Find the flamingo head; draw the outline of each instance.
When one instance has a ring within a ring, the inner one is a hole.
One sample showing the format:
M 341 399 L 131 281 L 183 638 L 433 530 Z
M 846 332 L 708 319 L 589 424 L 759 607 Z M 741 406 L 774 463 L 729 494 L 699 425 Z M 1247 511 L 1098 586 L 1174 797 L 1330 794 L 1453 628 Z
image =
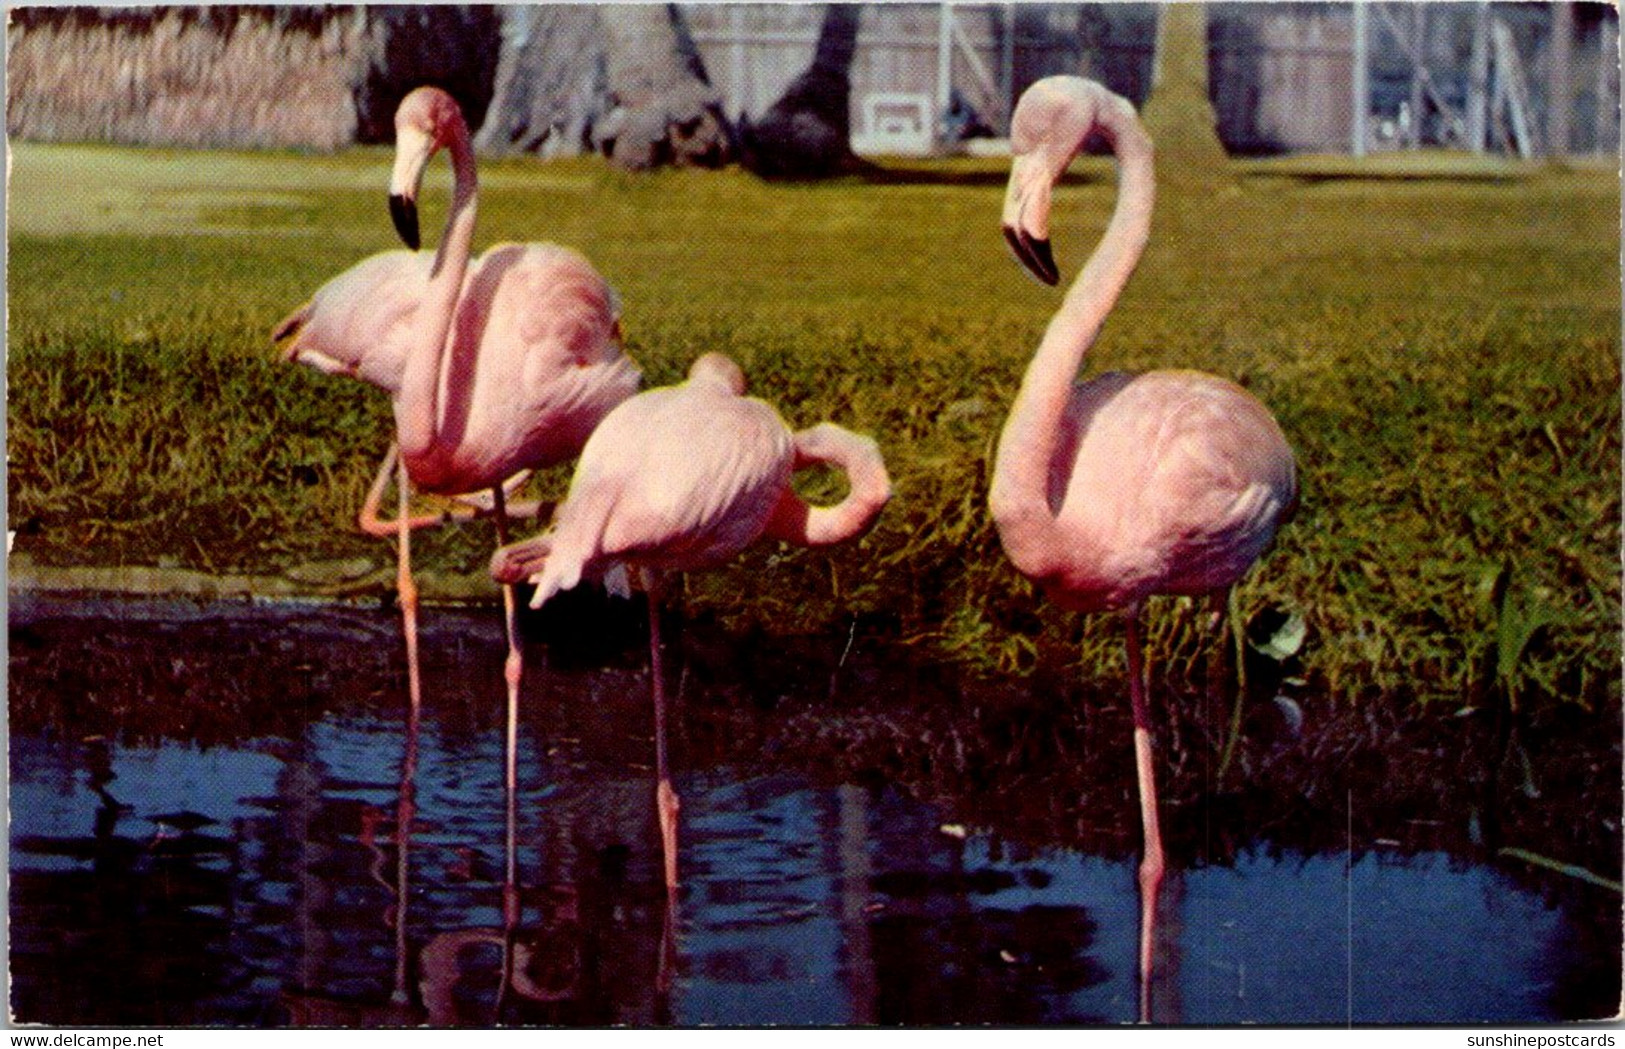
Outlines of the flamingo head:
M 689 370 L 688 375 L 690 381 L 699 384 L 719 386 L 738 396 L 743 395 L 746 389 L 746 382 L 743 372 L 732 359 L 721 353 L 711 352 L 701 356 L 694 361 Z
M 1052 76 L 1034 83 L 1020 98 L 1011 120 L 1012 165 L 1003 212 L 1003 229 L 1007 242 L 1020 264 L 1045 284 L 1056 285 L 1060 277 L 1048 235 L 1052 190 L 1099 123 L 1100 108 L 1116 98 L 1101 85 L 1075 76 Z
M 401 102 L 395 114 L 396 154 L 390 182 L 390 211 L 396 230 L 408 247 L 416 251 L 420 246 L 416 199 L 427 164 L 440 149 L 467 136 L 467 127 L 456 101 L 444 90 L 429 85 L 412 90 Z

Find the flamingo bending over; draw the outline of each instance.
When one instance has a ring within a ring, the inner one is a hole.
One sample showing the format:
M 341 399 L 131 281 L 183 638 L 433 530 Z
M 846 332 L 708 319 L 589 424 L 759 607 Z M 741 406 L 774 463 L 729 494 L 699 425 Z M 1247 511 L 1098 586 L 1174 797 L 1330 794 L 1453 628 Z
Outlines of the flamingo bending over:
M 683 384 L 641 392 L 611 411 L 587 442 L 551 532 L 498 550 L 492 561 L 492 576 L 506 584 L 529 578 L 538 584 L 531 603 L 534 608 L 585 578 L 600 578 L 621 566 L 637 569 L 649 594 L 650 653 L 655 715 L 657 794 L 667 889 L 674 895 L 677 887 L 676 823 L 678 804 L 667 765 L 665 732 L 666 711 L 658 611 L 660 573 L 720 566 L 762 535 L 806 546 L 825 546 L 854 538 L 869 530 L 890 497 L 890 480 L 875 441 L 826 422 L 793 435 L 770 404 L 744 396 L 745 378 L 733 360 L 714 352 L 697 358 Z M 790 487 L 792 472 L 816 464 L 831 464 L 846 472 L 851 491 L 833 507 L 806 504 Z
M 477 176 L 469 129 L 455 100 L 439 88 L 421 87 L 406 95 L 395 112 L 396 148 L 390 183 L 390 210 L 397 231 L 412 252 L 393 251 L 370 257 L 328 283 L 275 329 L 274 339 L 294 338 L 285 355 L 324 371 L 354 375 L 391 393 L 398 435 L 359 516 L 364 531 L 398 537 L 398 584 L 408 656 L 411 703 L 421 702 L 417 650 L 417 592 L 410 569 L 410 530 L 444 520 L 439 516 L 409 516 L 410 489 L 462 498 L 495 516 L 499 543 L 507 543 L 507 496 L 516 474 L 573 458 L 602 417 L 637 390 L 640 372 L 619 346 L 618 306 L 614 292 L 582 256 L 552 244 L 505 244 L 470 262 L 477 199 Z M 444 147 L 455 171 L 453 197 L 441 243 L 431 262 L 420 257 L 416 201 L 427 164 Z M 514 732 L 521 661 L 513 590 L 504 587 L 508 640 L 509 734 Z M 397 456 L 399 512 L 394 522 L 379 521 L 377 510 Z M 469 494 L 490 491 L 490 503 Z
M 1130 103 L 1094 82 L 1061 75 L 1038 81 L 1023 94 L 1012 118 L 1012 166 L 1003 213 L 1004 234 L 1018 260 L 1048 285 L 1059 280 L 1048 237 L 1051 190 L 1093 132 L 1109 141 L 1119 164 L 1119 196 L 1107 230 L 1052 321 L 1029 366 L 1000 437 L 990 495 L 990 509 L 1007 557 L 1061 607 L 1086 611 L 1118 610 L 1124 615 L 1144 851 L 1141 865 L 1140 1012 L 1149 1021 L 1152 934 L 1164 860 L 1159 831 L 1139 618 L 1146 599 L 1155 594 L 1220 594 L 1240 579 L 1265 548 L 1297 500 L 1294 456 L 1269 410 L 1231 381 L 1195 371 L 1109 372 L 1075 385 L 1077 371 L 1131 274 L 1148 240 L 1154 194 L 1153 147 Z

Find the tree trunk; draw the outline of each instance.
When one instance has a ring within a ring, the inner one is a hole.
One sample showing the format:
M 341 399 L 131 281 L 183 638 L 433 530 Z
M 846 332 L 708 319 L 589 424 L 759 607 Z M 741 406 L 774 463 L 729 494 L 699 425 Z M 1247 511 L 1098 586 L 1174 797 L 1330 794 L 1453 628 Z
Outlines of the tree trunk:
M 357 140 L 368 144 L 394 141 L 394 113 L 400 101 L 411 89 L 428 82 L 446 89 L 458 102 L 471 129 L 482 127 L 492 93 L 492 85 L 500 47 L 500 19 L 492 6 L 410 5 L 381 5 L 361 8 L 369 27 L 368 61 L 357 72 L 353 87 L 357 120 Z
M 1551 38 L 1548 71 L 1547 106 L 1547 141 L 1549 154 L 1555 158 L 1563 158 L 1571 151 L 1570 120 L 1573 101 L 1573 87 L 1571 77 L 1571 56 L 1574 31 L 1574 9 L 1572 0 L 1560 0 L 1551 9 Z
M 1159 6 L 1156 63 L 1152 92 L 1143 109 L 1143 119 L 1157 146 L 1159 181 L 1203 182 L 1224 177 L 1228 156 L 1217 134 L 1215 113 L 1210 100 L 1206 8 L 1202 3 L 1168 3 Z
M 604 31 L 610 92 L 614 109 L 595 131 L 598 148 L 616 164 L 633 171 L 664 165 L 720 166 L 732 155 L 732 130 L 722 112 L 720 97 L 710 85 L 679 9 L 672 5 L 610 4 L 598 8 Z
M 546 157 L 578 155 L 592 150 L 592 129 L 610 112 L 603 34 L 596 11 L 588 5 L 515 5 L 499 7 L 502 19 L 502 48 L 495 77 L 494 97 L 475 144 L 482 153 L 535 152 Z
M 850 71 L 855 53 L 862 8 L 855 4 L 838 3 L 827 5 L 812 62 L 759 121 L 751 122 L 740 116 L 741 159 L 746 167 L 765 177 L 823 178 L 862 165 L 850 149 Z

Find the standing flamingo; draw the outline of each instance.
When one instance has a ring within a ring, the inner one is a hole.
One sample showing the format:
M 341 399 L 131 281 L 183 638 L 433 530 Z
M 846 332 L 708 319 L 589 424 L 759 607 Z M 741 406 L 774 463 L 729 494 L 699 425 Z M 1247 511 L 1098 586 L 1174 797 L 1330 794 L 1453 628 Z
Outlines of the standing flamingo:
M 1130 103 L 1089 80 L 1061 75 L 1037 81 L 1022 95 L 1011 122 L 1013 162 L 1003 214 L 1005 236 L 1020 262 L 1048 285 L 1059 281 L 1047 234 L 1052 188 L 1092 133 L 1100 133 L 1112 147 L 1120 167 L 1120 194 L 1107 230 L 1049 326 L 1021 384 L 999 442 L 989 508 L 1011 563 L 1063 607 L 1086 611 L 1119 610 L 1124 616 L 1144 850 L 1141 866 L 1140 1013 L 1148 1021 L 1156 895 L 1164 873 L 1139 622 L 1142 605 L 1154 594 L 1221 594 L 1239 579 L 1262 552 L 1297 499 L 1294 457 L 1272 415 L 1257 399 L 1232 382 L 1196 371 L 1109 372 L 1075 385 L 1078 369 L 1139 260 L 1148 238 L 1154 196 L 1153 147 Z
M 724 563 L 762 535 L 807 546 L 826 546 L 859 536 L 871 526 L 890 497 L 890 480 L 875 441 L 827 422 L 792 435 L 772 406 L 744 395 L 744 375 L 731 359 L 713 352 L 696 359 L 684 384 L 642 392 L 611 411 L 587 442 L 552 531 L 497 551 L 492 563 L 493 577 L 508 584 L 531 577 L 538 585 L 531 602 L 534 608 L 586 577 L 601 577 L 623 566 L 637 569 L 649 596 L 651 674 L 655 714 L 657 797 L 667 888 L 674 895 L 677 887 L 677 797 L 671 785 L 665 739 L 666 707 L 658 612 L 660 573 L 701 569 Z M 816 464 L 831 464 L 846 472 L 851 491 L 833 507 L 810 507 L 790 486 L 793 471 Z
M 417 592 L 410 569 L 410 531 L 443 518 L 408 516 L 410 488 L 456 497 L 489 490 L 500 543 L 507 543 L 505 482 L 527 469 L 564 461 L 577 453 L 601 418 L 638 389 L 639 369 L 621 352 L 615 293 L 580 254 L 551 244 L 501 245 L 470 264 L 478 183 L 469 129 L 455 100 L 439 88 L 421 87 L 406 95 L 395 112 L 396 150 L 390 185 L 390 209 L 397 231 L 412 253 L 393 251 L 371 257 L 327 284 L 273 332 L 276 340 L 296 336 L 286 356 L 326 371 L 351 374 L 389 391 L 398 435 L 361 512 L 361 525 L 369 533 L 398 536 L 398 584 L 408 656 L 409 690 L 414 708 L 421 698 L 417 650 Z M 415 254 L 419 244 L 416 200 L 428 162 L 443 147 L 449 152 L 454 174 L 453 197 L 441 244 L 430 265 Z M 522 666 L 512 586 L 504 588 L 507 634 L 508 732 L 512 744 Z M 394 523 L 379 521 L 376 513 L 399 449 L 398 514 Z

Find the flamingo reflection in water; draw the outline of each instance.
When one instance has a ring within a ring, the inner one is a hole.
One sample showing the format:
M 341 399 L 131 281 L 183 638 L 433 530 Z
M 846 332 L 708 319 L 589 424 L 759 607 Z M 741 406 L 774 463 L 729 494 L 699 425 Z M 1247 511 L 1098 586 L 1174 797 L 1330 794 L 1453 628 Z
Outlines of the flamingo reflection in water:
M 409 710 L 389 845 L 393 844 L 393 871 L 381 832 L 391 824 L 391 815 L 374 807 L 362 810 L 358 841 L 371 857 L 367 875 L 391 894 L 382 922 L 394 934 L 394 970 L 387 1003 L 352 1003 L 309 993 L 288 993 L 282 997 L 294 1026 L 450 1026 L 501 1023 L 512 995 L 534 1003 L 563 1003 L 577 997 L 581 980 L 583 932 L 577 911 L 577 891 L 572 885 L 554 886 L 536 896 L 544 914 L 527 927 L 517 868 L 517 804 L 512 788 L 506 795 L 501 927 L 458 927 L 433 934 L 416 952 L 416 995 L 412 979 L 414 956 L 410 936 L 411 868 L 413 833 L 417 816 L 416 788 L 421 720 L 418 708 Z M 495 946 L 501 951 L 500 978 L 488 1016 L 470 1019 L 456 989 L 467 974 L 465 950 Z
M 656 746 L 657 798 L 668 895 L 674 904 L 677 892 L 677 796 L 672 786 L 666 746 L 667 703 L 661 645 L 659 603 L 662 574 L 720 566 L 763 535 L 812 548 L 854 539 L 871 528 L 890 496 L 890 481 L 876 442 L 828 422 L 792 434 L 773 407 L 745 394 L 744 374 L 730 358 L 711 352 L 695 360 L 683 384 L 644 391 L 614 408 L 588 440 L 552 531 L 499 550 L 492 560 L 492 576 L 507 585 L 529 578 L 538 585 L 531 603 L 534 608 L 586 578 L 614 578 L 628 567 L 636 569 L 649 596 L 650 653 Z M 823 463 L 844 470 L 851 488 L 845 498 L 831 507 L 810 506 L 790 486 L 794 471 Z

